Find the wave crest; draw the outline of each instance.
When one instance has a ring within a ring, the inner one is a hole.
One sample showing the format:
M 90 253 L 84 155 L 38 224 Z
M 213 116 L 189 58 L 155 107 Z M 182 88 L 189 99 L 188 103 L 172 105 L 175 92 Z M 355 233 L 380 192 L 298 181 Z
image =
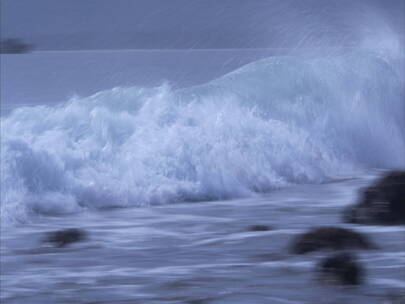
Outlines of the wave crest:
M 2 211 L 3 220 L 25 220 L 32 214 L 76 212 L 82 208 L 91 208 L 159 204 L 182 201 L 215 199 L 251 196 L 290 184 L 320 182 L 369 167 L 392 168 L 403 168 L 405 163 L 403 84 L 398 74 L 388 60 L 376 55 L 353 54 L 334 58 L 308 59 L 277 57 L 255 62 L 202 86 L 174 90 L 168 85 L 156 88 L 116 88 L 85 98 L 78 98 L 54 107 L 41 106 L 18 109 L 2 120 L 1 157 L 2 173 L 1 177 Z

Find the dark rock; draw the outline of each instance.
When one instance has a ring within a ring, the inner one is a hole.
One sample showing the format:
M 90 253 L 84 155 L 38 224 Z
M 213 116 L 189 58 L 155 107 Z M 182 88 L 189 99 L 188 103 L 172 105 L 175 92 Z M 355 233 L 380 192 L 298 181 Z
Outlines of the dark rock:
M 405 171 L 391 171 L 372 185 L 364 189 L 361 195 L 359 202 L 355 205 L 345 209 L 343 218 L 345 222 L 363 224 L 405 224 Z
M 298 254 L 304 254 L 310 252 L 327 249 L 334 250 L 351 249 L 371 249 L 376 247 L 368 240 L 367 237 L 359 233 L 349 229 L 338 227 L 316 227 L 318 228 L 313 228 L 307 232 L 298 236 L 293 242 L 291 249 L 292 252 Z
M 48 232 L 46 237 L 44 240 L 45 243 L 50 243 L 54 245 L 56 247 L 63 247 L 69 244 L 82 241 L 86 239 L 86 234 L 83 230 L 77 229 L 71 228 L 73 229 L 57 230 L 59 231 Z
M 332 256 L 328 257 L 321 261 L 318 265 L 319 278 L 322 282 L 329 283 L 335 283 L 343 285 L 356 285 L 360 284 L 363 280 L 364 272 L 363 268 L 356 260 L 354 256 L 348 253 L 339 253 Z
M 248 228 L 248 231 L 254 232 L 265 231 L 269 231 L 274 229 L 270 226 L 264 225 L 253 225 Z

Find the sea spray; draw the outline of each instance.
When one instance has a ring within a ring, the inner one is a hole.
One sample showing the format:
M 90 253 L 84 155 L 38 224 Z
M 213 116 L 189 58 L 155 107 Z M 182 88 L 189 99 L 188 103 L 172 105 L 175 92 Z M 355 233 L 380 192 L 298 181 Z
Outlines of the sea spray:
M 342 56 L 306 59 L 298 57 L 273 57 L 255 62 L 204 85 L 183 89 L 174 89 L 167 85 L 155 88 L 116 88 L 84 98 L 76 98 L 56 106 L 22 107 L 2 119 L 1 154 L 1 194 L 2 222 L 24 221 L 36 214 L 55 214 L 77 212 L 84 208 L 99 208 L 121 206 L 137 206 L 252 196 L 294 183 L 316 183 L 350 174 L 366 168 L 403 168 L 405 163 L 403 83 L 389 59 L 380 55 L 361 53 Z

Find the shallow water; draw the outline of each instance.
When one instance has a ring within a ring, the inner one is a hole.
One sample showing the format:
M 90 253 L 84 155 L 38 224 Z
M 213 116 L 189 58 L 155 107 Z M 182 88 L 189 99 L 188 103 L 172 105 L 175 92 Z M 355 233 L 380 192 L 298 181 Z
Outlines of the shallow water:
M 28 224 L 4 228 L 1 235 L 1 290 L 1 303 L 239 303 L 402 303 L 399 296 L 405 287 L 405 226 L 365 226 L 341 224 L 341 209 L 356 200 L 358 189 L 368 184 L 375 176 L 375 172 L 359 178 L 317 185 L 305 185 L 295 186 L 272 192 L 267 195 L 249 199 L 177 204 L 159 207 L 94 210 L 68 216 L 37 218 Z M 289 254 L 288 248 L 292 238 L 309 227 L 334 224 L 352 228 L 366 234 L 380 247 L 376 250 L 359 251 L 358 255 L 366 270 L 365 283 L 358 287 L 340 287 L 321 284 L 316 280 L 315 265 L 327 252 L 316 253 L 300 256 Z M 64 248 L 44 247 L 41 242 L 44 232 L 69 227 L 85 229 L 89 234 L 89 240 Z M 273 230 L 262 232 L 248 232 L 249 225 L 263 224 L 271 226 Z

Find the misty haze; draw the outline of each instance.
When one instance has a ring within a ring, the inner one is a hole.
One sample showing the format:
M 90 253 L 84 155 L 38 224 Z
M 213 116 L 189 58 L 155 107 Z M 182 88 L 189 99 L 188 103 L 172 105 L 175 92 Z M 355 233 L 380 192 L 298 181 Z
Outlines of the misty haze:
M 405 63 L 404 59 L 405 7 L 404 0 L 133 0 L 1 0 L 1 70 L 0 85 L 1 111 L 1 259 L 0 303 L 162 303 L 244 303 L 398 304 L 405 302 Z

